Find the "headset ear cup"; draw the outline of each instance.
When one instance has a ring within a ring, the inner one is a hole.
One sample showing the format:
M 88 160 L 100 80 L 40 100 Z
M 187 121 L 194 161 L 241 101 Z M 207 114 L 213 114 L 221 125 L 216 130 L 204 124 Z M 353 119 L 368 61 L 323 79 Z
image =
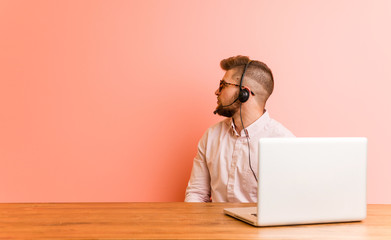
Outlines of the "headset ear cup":
M 241 89 L 239 93 L 239 94 L 238 98 L 240 102 L 244 103 L 245 102 L 249 99 L 249 93 L 248 89 Z

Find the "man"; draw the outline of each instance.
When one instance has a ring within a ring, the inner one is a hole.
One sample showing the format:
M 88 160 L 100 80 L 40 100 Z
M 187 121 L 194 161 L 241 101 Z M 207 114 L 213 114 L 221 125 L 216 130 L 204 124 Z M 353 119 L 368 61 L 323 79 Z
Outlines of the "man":
M 274 82 L 271 70 L 262 62 L 250 59 L 246 56 L 238 56 L 225 59 L 220 62 L 221 68 L 226 71 L 219 87 L 216 91 L 217 101 L 215 113 L 228 118 L 209 128 L 198 143 L 198 152 L 194 160 L 191 176 L 186 191 L 185 202 L 257 202 L 258 139 L 265 137 L 294 137 L 294 135 L 281 124 L 270 118 L 265 106 L 267 100 L 273 92 Z

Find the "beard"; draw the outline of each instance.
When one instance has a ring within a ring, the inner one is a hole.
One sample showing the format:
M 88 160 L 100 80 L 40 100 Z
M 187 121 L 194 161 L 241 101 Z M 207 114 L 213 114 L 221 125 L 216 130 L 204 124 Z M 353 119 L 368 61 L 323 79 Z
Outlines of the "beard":
M 235 113 L 239 111 L 240 105 L 240 100 L 239 102 L 237 98 L 236 102 L 229 106 L 224 107 L 221 103 L 217 106 L 215 111 L 218 115 L 226 117 L 232 117 Z M 234 100 L 235 102 L 234 98 L 231 102 L 231 104 Z

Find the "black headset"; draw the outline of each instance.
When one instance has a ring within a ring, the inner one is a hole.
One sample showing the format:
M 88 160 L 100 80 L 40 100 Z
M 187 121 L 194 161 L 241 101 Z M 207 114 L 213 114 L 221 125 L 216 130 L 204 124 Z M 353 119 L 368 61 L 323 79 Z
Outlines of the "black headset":
M 249 98 L 250 93 L 248 89 L 242 88 L 243 79 L 246 71 L 249 65 L 251 64 L 252 60 L 250 60 L 245 66 L 244 70 L 241 77 L 240 82 L 238 100 L 242 103 L 246 102 Z
M 246 102 L 249 98 L 250 93 L 248 89 L 242 88 L 243 79 L 246 71 L 249 65 L 251 64 L 252 60 L 250 60 L 245 66 L 243 73 L 241 77 L 240 84 L 239 88 L 240 88 L 238 99 L 242 103 Z M 246 135 L 247 142 L 248 146 L 249 160 L 249 166 L 251 170 L 256 181 L 257 183 L 258 181 L 257 177 L 251 165 L 250 146 L 249 141 L 249 137 L 247 129 L 244 128 L 244 126 L 241 111 L 241 104 L 240 107 L 240 118 L 243 129 Z
M 246 102 L 249 98 L 250 94 L 249 90 L 245 88 L 242 88 L 243 80 L 245 73 L 249 65 L 251 64 L 252 60 L 251 60 L 245 65 L 240 81 L 239 90 L 239 94 L 238 96 L 231 104 L 223 106 L 221 107 L 227 107 L 232 105 L 238 100 L 242 103 Z M 247 131 L 244 127 L 241 110 L 241 106 L 243 105 L 240 105 L 240 118 L 243 129 L 245 132 L 248 146 L 249 160 L 249 166 L 251 170 L 256 181 L 258 182 L 257 176 L 256 175 L 251 165 L 250 147 L 249 140 L 249 136 Z M 213 113 L 215 114 L 219 111 L 217 110 L 216 109 Z

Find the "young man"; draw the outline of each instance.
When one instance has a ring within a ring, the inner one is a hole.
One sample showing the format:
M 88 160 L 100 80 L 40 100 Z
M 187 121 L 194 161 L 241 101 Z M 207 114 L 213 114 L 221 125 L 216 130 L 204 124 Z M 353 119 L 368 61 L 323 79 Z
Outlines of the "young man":
M 262 62 L 250 59 L 246 56 L 238 56 L 225 59 L 220 62 L 221 68 L 226 71 L 219 87 L 216 91 L 217 101 L 215 113 L 228 118 L 209 128 L 199 142 L 197 155 L 194 160 L 191 176 L 186 191 L 185 202 L 257 202 L 258 139 L 266 137 L 295 137 L 292 133 L 279 123 L 271 118 L 265 108 L 266 101 L 273 92 L 274 83 L 271 70 Z

